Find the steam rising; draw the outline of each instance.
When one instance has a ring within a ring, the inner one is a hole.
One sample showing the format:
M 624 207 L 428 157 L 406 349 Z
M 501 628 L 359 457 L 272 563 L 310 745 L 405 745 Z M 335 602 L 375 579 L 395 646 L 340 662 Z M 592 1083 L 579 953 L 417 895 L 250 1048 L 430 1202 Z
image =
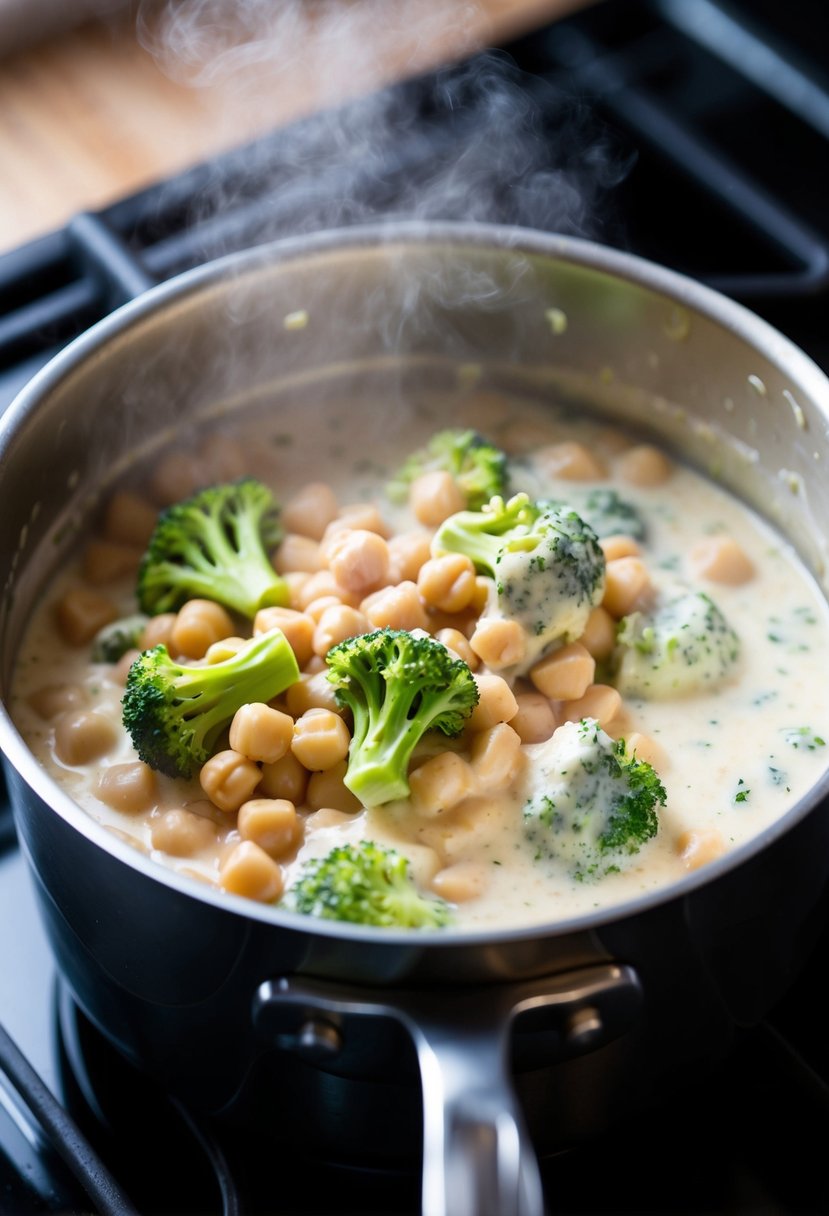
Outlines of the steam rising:
M 287 235 L 389 218 L 442 219 L 503 222 L 575 235 L 601 237 L 603 201 L 628 168 L 589 113 L 550 84 L 524 78 L 507 56 L 495 52 L 475 53 L 471 31 L 480 39 L 483 24 L 475 5 L 408 0 L 401 5 L 375 0 L 166 0 L 162 5 L 145 0 L 138 12 L 141 37 L 169 75 L 196 88 L 222 88 L 230 147 L 240 143 L 230 132 L 269 131 L 289 119 L 274 136 L 253 141 L 227 175 L 217 168 L 204 180 L 190 223 L 199 230 L 204 257 Z M 459 60 L 421 78 L 437 46 L 450 46 Z M 295 48 L 303 47 L 302 64 L 319 64 L 316 79 L 300 78 Z M 228 215 L 232 214 L 236 230 L 228 232 Z

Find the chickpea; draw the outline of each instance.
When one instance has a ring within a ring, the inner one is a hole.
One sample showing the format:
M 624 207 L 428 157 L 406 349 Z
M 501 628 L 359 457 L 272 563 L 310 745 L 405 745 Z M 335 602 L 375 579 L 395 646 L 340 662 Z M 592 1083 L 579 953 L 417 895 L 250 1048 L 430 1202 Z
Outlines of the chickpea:
M 290 533 L 285 535 L 276 550 L 273 560 L 274 569 L 280 574 L 297 571 L 312 574 L 324 570 L 326 566 L 325 556 L 318 542 L 306 536 Z
M 331 572 L 337 584 L 349 592 L 362 596 L 384 585 L 387 580 L 389 565 L 388 547 L 385 539 L 374 532 L 362 528 L 337 532 L 326 541 L 323 548 Z
M 416 581 L 421 568 L 431 557 L 431 533 L 421 530 L 416 530 L 392 536 L 388 541 L 389 559 L 389 582 L 394 583 L 405 581 Z
M 263 703 L 250 703 L 241 707 L 234 716 L 230 725 L 229 740 L 232 749 L 248 759 L 272 765 L 285 754 L 291 745 L 294 727 L 293 719 L 290 715 Z
M 488 790 L 496 789 L 509 784 L 517 775 L 522 763 L 521 738 L 512 726 L 505 723 L 499 723 L 485 731 L 480 732 L 474 736 L 470 751 L 470 762 L 475 776 L 481 787 Z
M 537 662 L 529 672 L 530 680 L 536 689 L 552 700 L 576 700 L 584 696 L 594 677 L 596 664 L 592 656 L 580 642 L 573 642 L 547 655 Z
M 93 585 L 100 585 L 112 582 L 125 575 L 137 571 L 142 555 L 141 549 L 105 539 L 92 541 L 88 544 L 83 557 L 82 572 L 86 581 Z
M 327 807 L 322 807 L 307 816 L 305 823 L 306 835 L 333 827 L 338 827 L 353 820 L 353 814 Z
M 641 548 L 635 539 L 627 535 L 618 534 L 602 538 L 599 542 L 607 562 L 625 557 L 641 556 Z
M 358 529 L 370 531 L 376 533 L 382 537 L 388 538 L 390 534 L 390 529 L 377 508 L 373 503 L 352 503 L 342 507 L 337 516 L 326 528 L 323 539 L 326 540 L 338 531 Z
M 480 575 L 476 577 L 475 591 L 469 605 L 470 610 L 477 616 L 483 612 L 487 605 L 493 589 L 492 581 L 484 576 Z
M 588 617 L 583 633 L 578 640 L 585 647 L 595 660 L 599 661 L 610 657 L 615 647 L 616 641 L 616 622 L 607 610 L 600 605 L 593 609 Z
M 574 441 L 564 441 L 543 447 L 537 454 L 546 475 L 550 477 L 576 481 L 603 480 L 606 476 L 606 470 L 601 461 L 582 444 Z
M 309 603 L 305 610 L 305 614 L 312 620 L 315 626 L 319 624 L 320 619 L 328 607 L 344 607 L 343 603 L 339 596 L 335 595 L 323 595 Z
M 430 884 L 430 888 L 437 896 L 453 903 L 463 903 L 480 897 L 486 890 L 489 880 L 489 873 L 481 863 L 463 860 L 447 867 L 435 874 Z
M 238 636 L 229 636 L 211 644 L 206 651 L 204 658 L 209 665 L 220 663 L 228 660 L 238 653 L 248 645 L 249 640 Z
M 231 749 L 227 749 L 211 757 L 202 767 L 199 777 L 201 786 L 210 801 L 221 810 L 228 813 L 236 812 L 242 804 L 250 798 L 261 780 L 261 770 L 257 764 Z
M 130 669 L 135 660 L 139 657 L 140 652 L 137 648 L 133 648 L 126 651 L 116 663 L 111 666 L 106 676 L 111 683 L 119 685 L 123 687 L 126 683 L 127 677 Z
M 671 462 L 661 450 L 651 445 L 644 444 L 631 447 L 618 458 L 617 471 L 622 478 L 631 484 L 642 487 L 651 487 L 663 484 L 670 478 L 672 471 Z
M 417 585 L 412 582 L 404 581 L 396 586 L 383 588 L 362 601 L 360 609 L 374 629 L 387 628 L 407 630 L 428 629 L 428 617 L 419 596 Z
M 262 767 L 262 777 L 256 792 L 258 797 L 273 800 L 286 800 L 297 806 L 304 801 L 308 782 L 308 772 L 290 750 L 283 757 L 271 764 L 265 763 Z
M 471 648 L 468 638 L 457 628 L 441 628 L 435 635 L 435 639 L 439 641 L 457 657 L 467 664 L 472 671 L 478 667 L 480 660 Z
M 622 698 L 617 689 L 609 685 L 593 683 L 589 686 L 580 699 L 563 701 L 562 710 L 564 721 L 579 721 L 584 718 L 595 718 L 602 728 L 607 730 L 611 723 L 615 721 L 622 709 Z
M 149 649 L 161 644 L 166 645 L 170 650 L 172 630 L 176 620 L 176 613 L 163 613 L 151 618 L 145 626 L 141 636 L 140 643 L 141 649 Z
M 113 601 L 90 589 L 80 587 L 69 590 L 61 597 L 56 606 L 56 623 L 60 635 L 65 642 L 73 646 L 81 646 L 90 642 L 101 628 L 118 618 L 118 609 Z
M 479 701 L 468 720 L 468 728 L 474 732 L 486 730 L 500 722 L 508 722 L 515 716 L 518 706 L 516 698 L 508 683 L 500 676 L 490 673 L 475 673 L 474 677 L 479 693 Z
M 323 771 L 342 761 L 347 756 L 351 740 L 350 731 L 339 715 L 327 709 L 313 708 L 306 712 L 295 722 L 291 750 L 308 771 Z
M 347 761 L 343 760 L 324 770 L 312 773 L 308 782 L 305 802 L 314 810 L 326 808 L 348 813 L 355 813 L 363 808 L 359 800 L 344 784 L 344 779 L 347 769 Z
M 330 596 L 353 607 L 360 606 L 360 596 L 339 585 L 330 570 L 326 569 L 311 575 L 303 585 L 297 595 L 296 606 L 303 611 L 316 600 Z
M 669 763 L 667 755 L 661 745 L 649 735 L 634 731 L 627 736 L 626 743 L 627 750 L 639 759 L 644 761 L 660 772 L 667 768 Z
M 253 841 L 271 857 L 277 859 L 294 851 L 302 835 L 302 827 L 294 805 L 290 800 L 257 798 L 245 802 L 239 809 L 237 826 L 242 839 Z
M 233 634 L 234 630 L 233 621 L 226 609 L 219 604 L 206 599 L 191 599 L 182 606 L 177 615 L 170 631 L 170 644 L 177 653 L 191 659 L 202 659 L 210 646 Z
M 451 553 L 427 560 L 421 567 L 417 577 L 418 590 L 426 604 L 448 613 L 461 612 L 469 606 L 476 592 L 476 572 L 472 561 L 464 555 Z
M 605 588 L 602 605 L 610 615 L 618 619 L 644 606 L 653 593 L 653 589 L 647 567 L 639 557 L 629 556 L 607 562 Z
M 313 576 L 301 571 L 292 571 L 285 573 L 282 577 L 287 589 L 287 606 L 299 612 L 302 608 L 301 600 L 303 589 L 308 581 Z
M 425 844 L 416 844 L 407 840 L 405 846 L 406 855 L 409 863 L 409 871 L 416 884 L 421 887 L 428 887 L 432 879 L 441 867 L 442 862 L 435 849 Z
M 681 833 L 677 841 L 677 850 L 682 861 L 688 870 L 693 870 L 697 869 L 722 855 L 725 851 L 725 844 L 719 832 L 713 829 L 705 830 L 692 830 Z
M 342 715 L 345 711 L 338 705 L 333 687 L 328 680 L 326 670 L 311 675 L 305 674 L 285 691 L 285 702 L 286 708 L 293 718 L 297 719 L 312 709 L 324 709 Z
M 75 708 L 86 704 L 88 698 L 86 691 L 82 686 L 73 684 L 58 684 L 46 686 L 37 690 L 29 696 L 28 703 L 35 712 L 44 720 L 48 720 L 67 710 Z
M 691 564 L 697 576 L 722 585 L 739 586 L 749 581 L 755 574 L 754 564 L 742 548 L 733 538 L 725 536 L 713 536 L 697 542 L 690 551 Z
M 300 669 L 304 667 L 313 653 L 313 635 L 314 629 L 313 620 L 306 613 L 285 607 L 271 607 L 258 610 L 254 618 L 253 625 L 254 636 L 267 632 L 276 627 L 281 629 L 293 651 Z
M 54 742 L 56 755 L 61 762 L 70 766 L 79 766 L 91 763 L 111 751 L 117 741 L 117 732 L 114 724 L 102 714 L 89 710 L 74 710 L 70 709 L 61 714 L 56 721 Z
M 413 481 L 410 487 L 409 498 L 410 509 L 419 523 L 429 527 L 437 527 L 451 515 L 464 509 L 467 504 L 465 495 L 448 471 L 436 470 L 422 474 Z
M 517 621 L 497 618 L 480 618 L 469 641 L 470 647 L 486 666 L 493 670 L 497 670 L 513 666 L 524 658 L 526 647 L 526 639 L 523 629 Z
M 349 638 L 369 632 L 371 628 L 369 621 L 360 611 L 345 605 L 333 605 L 326 608 L 321 615 L 313 637 L 314 653 L 323 658 L 333 646 Z
M 328 525 L 337 517 L 339 506 L 335 493 L 326 482 L 311 482 L 300 489 L 284 504 L 281 515 L 283 525 L 287 531 L 307 536 L 316 541 L 321 540 Z
M 151 843 L 154 848 L 172 856 L 181 857 L 191 857 L 205 850 L 215 848 L 218 838 L 218 829 L 210 819 L 185 808 L 175 808 L 165 812 L 158 818 L 153 821 L 151 829 Z
M 550 738 L 559 723 L 550 700 L 540 692 L 517 693 L 516 699 L 518 706 L 517 712 L 510 720 L 510 725 L 520 738 L 522 743 L 530 744 L 542 742 Z
M 259 845 L 249 840 L 244 840 L 232 849 L 220 868 L 219 885 L 227 892 L 264 903 L 273 903 L 281 897 L 284 886 L 281 868 Z
M 143 552 L 147 545 L 155 529 L 158 519 L 157 508 L 138 495 L 127 490 L 120 490 L 115 493 L 107 504 L 103 525 L 104 539 L 136 548 Z
M 430 758 L 418 766 L 409 776 L 412 803 L 418 813 L 426 816 L 434 816 L 455 806 L 473 792 L 475 787 L 475 776 L 469 763 L 455 752 L 447 751 Z
M 144 811 L 156 801 L 156 777 L 152 769 L 142 761 L 110 765 L 101 771 L 96 782 L 96 796 L 112 808 L 130 813 Z

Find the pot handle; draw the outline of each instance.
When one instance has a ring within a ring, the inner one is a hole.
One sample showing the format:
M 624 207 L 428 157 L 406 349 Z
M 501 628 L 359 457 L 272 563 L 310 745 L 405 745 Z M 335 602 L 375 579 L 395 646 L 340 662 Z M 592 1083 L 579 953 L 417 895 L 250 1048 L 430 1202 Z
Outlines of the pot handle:
M 424 1123 L 422 1191 L 422 1216 L 545 1216 L 539 1167 L 511 1081 L 509 1045 L 512 1023 L 518 1016 L 531 1030 L 543 1030 L 555 1044 L 555 1059 L 572 1057 L 602 1046 L 628 1029 L 641 1008 L 642 994 L 637 974 L 627 966 L 611 963 L 516 984 L 406 990 L 369 989 L 296 977 L 264 982 L 255 994 L 253 1014 L 256 1027 L 275 1045 L 316 1058 L 336 1056 L 347 1040 L 349 1019 L 363 1017 L 393 1018 L 404 1025 L 415 1045 L 422 1083 Z
M 543 1216 L 544 1208 L 539 1168 L 509 1076 L 509 1018 L 504 1019 L 500 1009 L 492 1011 L 479 999 L 457 1023 L 452 1019 L 419 1014 L 417 1019 L 405 1018 L 416 1047 L 423 1092 L 424 1131 L 422 1193 L 422 1216 Z

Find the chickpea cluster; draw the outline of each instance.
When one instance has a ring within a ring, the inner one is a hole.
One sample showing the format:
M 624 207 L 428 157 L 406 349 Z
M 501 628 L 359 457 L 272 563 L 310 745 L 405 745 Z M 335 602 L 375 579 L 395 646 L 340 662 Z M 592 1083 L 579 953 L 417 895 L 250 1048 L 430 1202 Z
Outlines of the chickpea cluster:
M 581 637 L 543 656 L 522 679 L 508 680 L 500 673 L 522 659 L 522 637 L 517 623 L 483 615 L 490 586 L 464 555 L 431 556 L 433 531 L 467 503 L 450 473 L 429 472 L 411 485 L 409 505 L 413 527 L 394 532 L 375 502 L 341 502 L 330 485 L 316 480 L 302 487 L 282 508 L 283 539 L 271 557 L 289 587 L 289 605 L 260 609 L 252 623 L 253 636 L 279 626 L 293 650 L 302 676 L 274 702 L 245 705 L 234 715 L 225 746 L 202 766 L 198 778 L 202 794 L 167 811 L 159 807 L 161 778 L 140 761 L 109 764 L 97 773 L 96 797 L 121 812 L 149 816 L 151 847 L 176 858 L 218 857 L 217 883 L 226 891 L 270 903 L 283 895 L 286 867 L 314 828 L 346 821 L 363 808 L 344 783 L 350 739 L 348 711 L 339 706 L 327 678 L 325 655 L 343 640 L 384 627 L 429 633 L 471 668 L 481 697 L 459 741 L 436 754 L 419 754 L 410 773 L 411 831 L 405 842 L 418 878 L 443 898 L 458 902 L 480 896 L 487 884 L 485 870 L 444 845 L 451 828 L 462 829 L 481 801 L 511 787 L 527 760 L 523 745 L 543 742 L 564 722 L 591 717 L 658 769 L 667 761 L 656 741 L 637 731 L 617 689 L 596 677 L 614 651 L 618 619 L 649 604 L 655 590 L 640 546 L 631 536 L 615 535 L 601 541 L 607 564 L 603 602 L 592 610 Z M 108 504 L 101 535 L 89 542 L 82 561 L 83 582 L 67 591 L 56 605 L 57 627 L 67 645 L 84 646 L 120 612 L 107 587 L 135 570 L 156 522 L 158 506 L 184 497 L 206 481 L 244 472 L 244 454 L 231 443 L 206 441 L 198 462 L 175 454 L 160 464 L 147 495 L 119 490 Z M 224 660 L 247 642 L 251 632 L 218 603 L 193 598 L 178 611 L 150 618 L 139 643 L 141 650 L 163 642 L 174 657 L 207 664 Z M 54 721 L 54 750 L 61 763 L 72 766 L 96 764 L 116 748 L 120 730 L 110 716 L 91 706 L 80 686 L 42 688 L 31 701 L 40 717 Z M 751 562 L 732 539 L 720 536 L 702 540 L 690 557 L 700 578 L 735 584 L 752 576 Z M 537 452 L 538 465 L 559 480 L 602 481 L 609 472 L 597 455 L 577 442 L 547 444 Z M 637 486 L 659 485 L 671 478 L 671 464 L 657 448 L 639 444 L 613 455 L 615 474 Z M 690 868 L 716 854 L 721 842 L 683 839 L 680 852 Z M 115 663 L 108 678 L 122 685 L 137 649 Z

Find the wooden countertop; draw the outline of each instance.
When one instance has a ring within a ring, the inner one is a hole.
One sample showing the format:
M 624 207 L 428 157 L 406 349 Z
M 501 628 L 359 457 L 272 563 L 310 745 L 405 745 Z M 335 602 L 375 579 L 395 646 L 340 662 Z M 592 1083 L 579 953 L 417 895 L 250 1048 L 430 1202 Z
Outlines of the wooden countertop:
M 473 5 L 449 0 L 410 0 L 378 9 L 377 0 L 342 0 L 333 23 L 312 19 L 313 12 L 332 13 L 336 5 L 272 5 L 270 30 L 242 42 L 234 29 L 220 48 L 195 39 L 193 28 L 184 55 L 171 48 L 182 27 L 147 30 L 121 17 L 89 23 L 0 60 L 0 253 L 60 226 L 78 210 L 98 208 L 313 110 L 338 103 L 397 79 L 460 58 L 485 45 L 496 45 L 580 7 L 586 0 L 476 0 Z

